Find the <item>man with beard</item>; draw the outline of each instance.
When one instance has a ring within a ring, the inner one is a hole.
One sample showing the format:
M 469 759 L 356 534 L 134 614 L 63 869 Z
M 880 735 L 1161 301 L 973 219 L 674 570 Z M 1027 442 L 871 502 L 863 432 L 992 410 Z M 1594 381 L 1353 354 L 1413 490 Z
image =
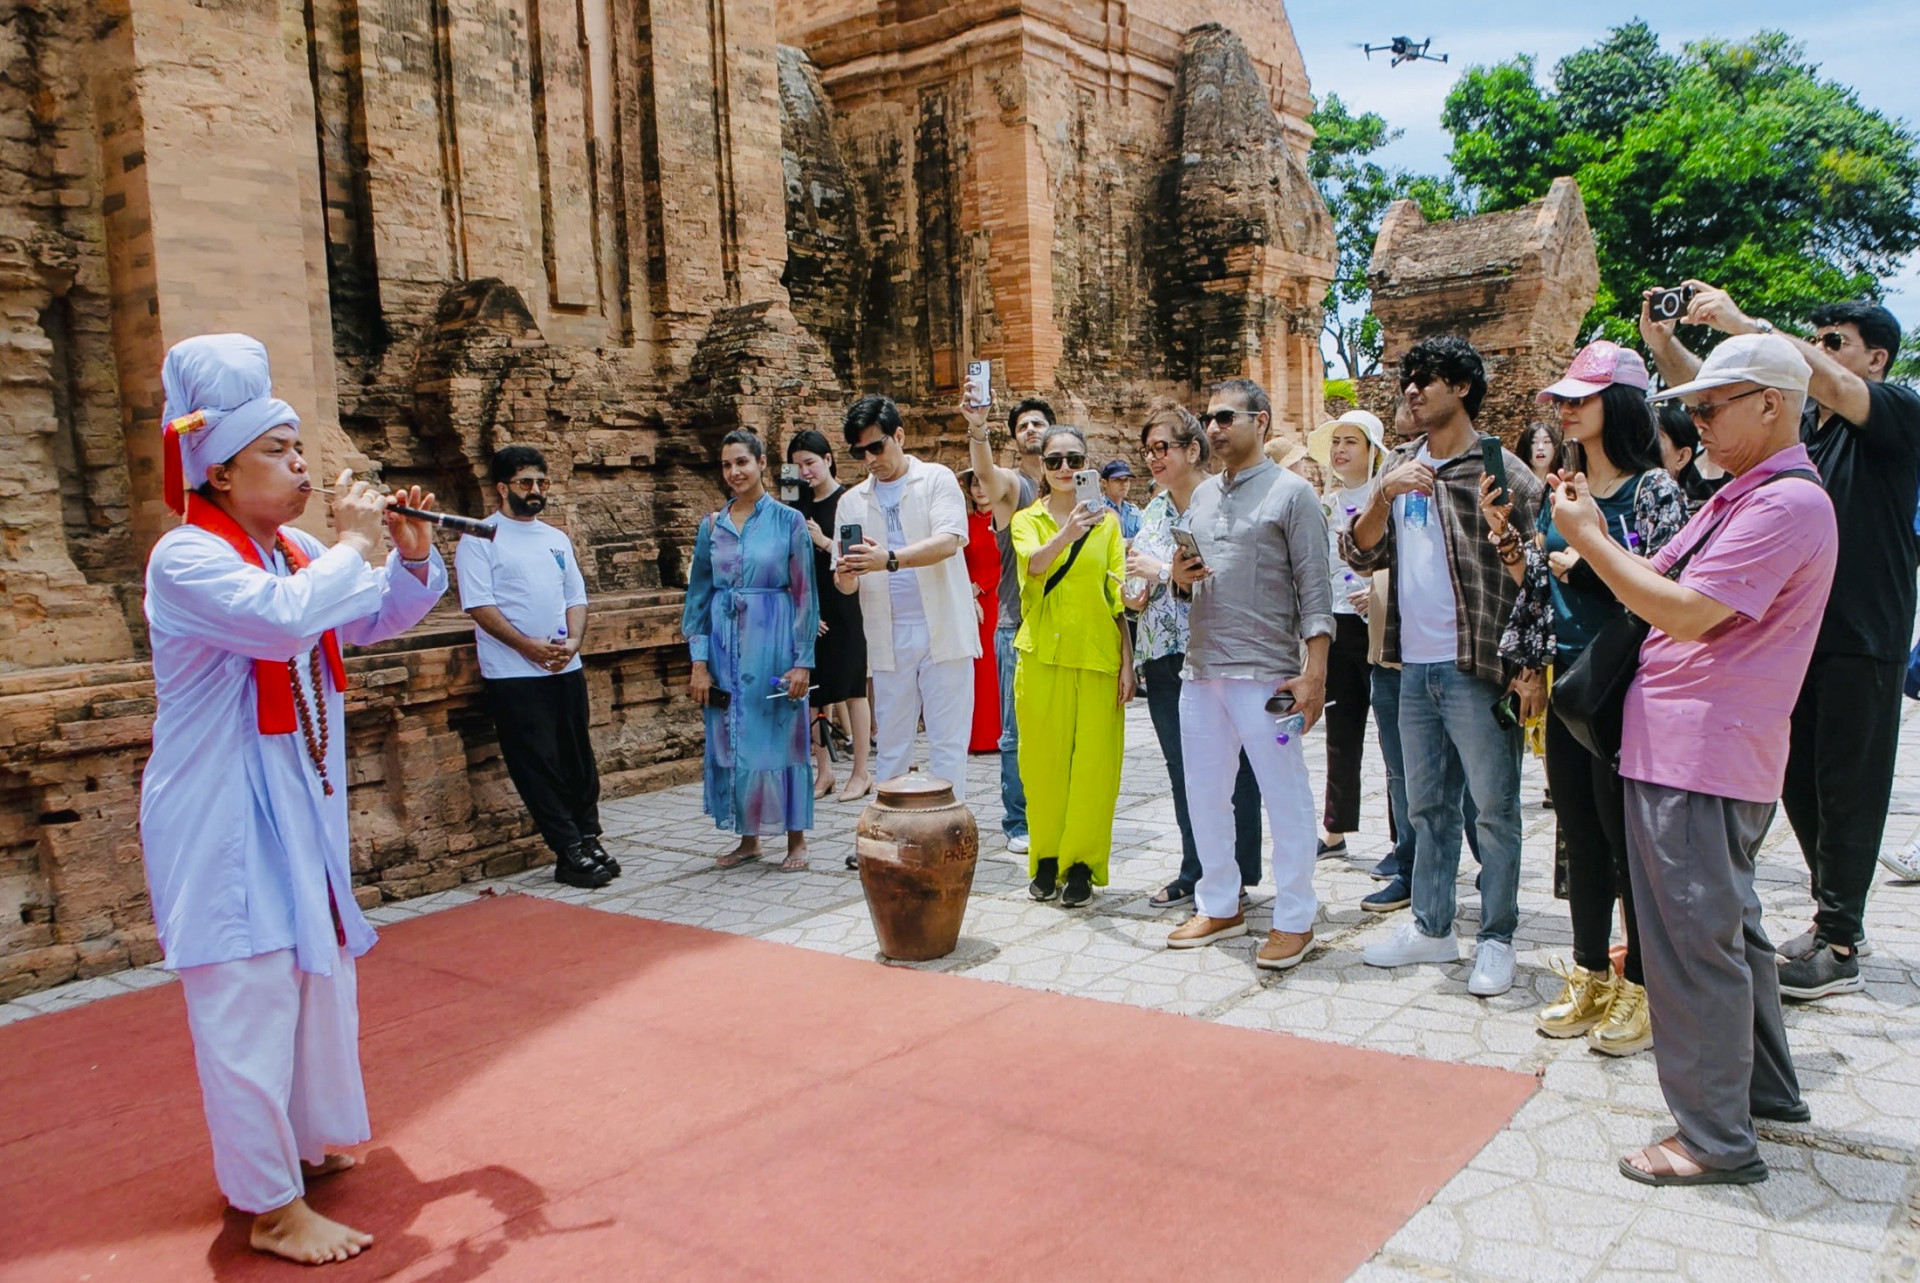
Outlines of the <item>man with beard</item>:
M 589 889 L 605 886 L 621 869 L 601 843 L 597 810 L 599 779 L 589 732 L 589 699 L 579 652 L 587 621 L 587 595 L 575 552 L 567 535 L 540 520 L 549 486 L 544 456 L 531 446 L 510 445 L 495 452 L 490 473 L 500 502 L 497 514 L 487 519 L 497 531 L 495 539 L 462 538 L 455 559 L 461 606 L 476 622 L 476 646 L 488 702 L 508 772 L 542 836 L 556 856 L 556 881 Z

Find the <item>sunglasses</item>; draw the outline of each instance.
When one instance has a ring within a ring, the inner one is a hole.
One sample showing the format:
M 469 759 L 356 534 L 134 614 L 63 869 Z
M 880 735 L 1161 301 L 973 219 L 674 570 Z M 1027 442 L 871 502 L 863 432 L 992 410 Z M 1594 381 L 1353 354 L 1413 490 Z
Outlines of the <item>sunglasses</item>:
M 1588 394 L 1575 397 L 1562 396 L 1554 398 L 1563 408 L 1579 408 L 1596 399 L 1599 394 Z
M 1698 425 L 1709 425 L 1718 414 L 1728 406 L 1739 400 L 1766 392 L 1769 388 L 1759 387 L 1718 402 L 1684 406 L 1691 419 Z
M 1242 410 L 1222 409 L 1202 413 L 1199 418 L 1202 425 L 1216 425 L 1222 427 L 1230 427 L 1236 418 L 1242 415 L 1252 417 L 1259 412 Z
M 549 478 L 517 478 L 507 483 L 510 488 L 525 493 L 530 493 L 536 490 L 543 490 L 553 485 Z
M 1846 335 L 1838 331 L 1830 331 L 1815 337 L 1814 342 L 1831 352 L 1838 352 L 1847 346 L 1848 340 Z
M 887 434 L 883 434 L 871 442 L 861 445 L 854 445 L 849 448 L 856 458 L 864 455 L 869 458 L 876 459 L 883 453 L 890 438 Z
M 1078 470 L 1084 467 L 1086 460 L 1086 454 L 1078 452 L 1073 452 L 1064 454 L 1048 454 L 1043 457 L 1043 464 L 1049 470 L 1058 470 L 1064 467 Z

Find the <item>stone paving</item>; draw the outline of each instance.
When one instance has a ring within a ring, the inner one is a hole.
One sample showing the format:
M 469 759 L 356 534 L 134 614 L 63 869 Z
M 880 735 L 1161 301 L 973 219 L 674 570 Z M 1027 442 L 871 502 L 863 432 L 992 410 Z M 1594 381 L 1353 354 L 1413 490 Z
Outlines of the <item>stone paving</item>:
M 1511 1122 L 1353 1277 L 1359 1280 L 1590 1280 L 1917 1279 L 1920 1271 L 1920 884 L 1896 882 L 1880 869 L 1866 924 L 1876 952 L 1863 963 L 1866 991 L 1787 1011 L 1793 1049 L 1814 1122 L 1761 1127 L 1771 1180 L 1748 1189 L 1654 1190 L 1619 1177 L 1616 1158 L 1671 1131 L 1650 1054 L 1617 1061 L 1535 1034 L 1531 1015 L 1560 989 L 1547 963 L 1571 948 L 1565 906 L 1551 898 L 1553 814 L 1541 806 L 1543 774 L 1529 759 L 1524 782 L 1525 848 L 1516 988 L 1489 1002 L 1465 994 L 1466 963 L 1383 972 L 1361 965 L 1360 948 L 1399 919 L 1358 912 L 1357 901 L 1375 886 L 1364 872 L 1387 849 L 1383 772 L 1370 744 L 1365 827 L 1349 839 L 1353 860 L 1322 861 L 1315 880 L 1323 903 L 1314 949 L 1303 966 L 1279 975 L 1257 971 L 1252 956 L 1266 925 L 1271 894 L 1256 888 L 1248 938 L 1193 952 L 1167 952 L 1162 940 L 1186 911 L 1155 912 L 1146 899 L 1177 870 L 1179 845 L 1161 761 L 1142 702 L 1131 708 L 1110 886 L 1080 911 L 1028 899 L 1024 857 L 1010 857 L 1000 839 L 996 757 L 973 757 L 968 779 L 984 848 L 959 950 L 927 968 L 1408 1055 L 1494 1066 L 1540 1076 L 1540 1089 Z M 856 875 L 843 869 L 859 805 L 821 805 L 807 874 L 781 874 L 772 860 L 722 874 L 711 859 L 732 844 L 703 818 L 698 785 L 607 803 L 608 842 L 627 872 L 597 893 L 557 887 L 546 869 L 375 910 L 375 921 L 389 923 L 465 901 L 490 886 L 858 957 L 878 957 Z M 1769 835 L 1759 877 L 1774 940 L 1798 934 L 1808 917 L 1807 872 L 1784 818 Z M 0 1007 L 0 1024 L 170 979 L 149 967 L 49 990 Z M 1898 845 L 1920 833 L 1920 718 L 1908 717 L 1887 842 Z M 1471 937 L 1477 908 L 1469 858 L 1463 854 L 1461 935 Z M 1308 739 L 1314 779 L 1320 781 L 1323 739 Z M 1174 1102 L 1130 1101 L 1123 1110 L 1173 1108 Z M 1394 1125 L 1390 1104 L 1382 1101 L 1380 1128 Z

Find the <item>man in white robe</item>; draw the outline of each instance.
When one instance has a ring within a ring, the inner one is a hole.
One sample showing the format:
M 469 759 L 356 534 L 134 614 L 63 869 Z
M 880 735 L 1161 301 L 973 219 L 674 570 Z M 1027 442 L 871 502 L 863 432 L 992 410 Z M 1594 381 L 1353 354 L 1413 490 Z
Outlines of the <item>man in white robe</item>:
M 266 350 L 254 339 L 228 334 L 198 336 L 173 346 L 164 363 L 167 500 L 186 520 L 159 540 L 148 563 L 146 599 L 158 709 L 142 791 L 141 826 L 148 885 L 166 965 L 181 975 L 220 1187 L 234 1207 L 254 1215 L 253 1247 L 310 1264 L 348 1259 L 370 1245 L 372 1237 L 319 1216 L 304 1201 L 306 1179 L 351 1167 L 351 1158 L 326 1151 L 370 1138 L 357 1046 L 355 961 L 376 939 L 354 900 L 348 858 L 342 643 L 366 646 L 420 622 L 447 587 L 447 573 L 426 523 L 387 514 L 389 500 L 344 473 L 335 485 L 333 547 L 288 524 L 303 512 L 313 487 L 301 454 L 297 413 L 272 397 Z M 382 542 L 382 524 L 394 548 L 377 569 L 367 559 Z M 433 502 L 415 489 L 393 499 L 422 509 Z

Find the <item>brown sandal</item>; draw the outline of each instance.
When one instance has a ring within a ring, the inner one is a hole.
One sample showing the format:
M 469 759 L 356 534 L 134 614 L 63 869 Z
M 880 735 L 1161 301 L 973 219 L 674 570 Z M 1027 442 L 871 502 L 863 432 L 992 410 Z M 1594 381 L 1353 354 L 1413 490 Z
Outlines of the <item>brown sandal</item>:
M 1644 1171 L 1632 1164 L 1630 1155 L 1621 1158 L 1618 1165 L 1622 1175 L 1639 1183 L 1656 1186 L 1741 1185 L 1766 1181 L 1769 1173 L 1765 1162 L 1758 1158 L 1739 1167 L 1723 1169 L 1706 1168 L 1690 1173 L 1680 1173 L 1673 1160 L 1676 1153 L 1699 1166 L 1698 1162 L 1685 1152 L 1676 1134 L 1636 1152 L 1646 1157 L 1652 1170 Z

